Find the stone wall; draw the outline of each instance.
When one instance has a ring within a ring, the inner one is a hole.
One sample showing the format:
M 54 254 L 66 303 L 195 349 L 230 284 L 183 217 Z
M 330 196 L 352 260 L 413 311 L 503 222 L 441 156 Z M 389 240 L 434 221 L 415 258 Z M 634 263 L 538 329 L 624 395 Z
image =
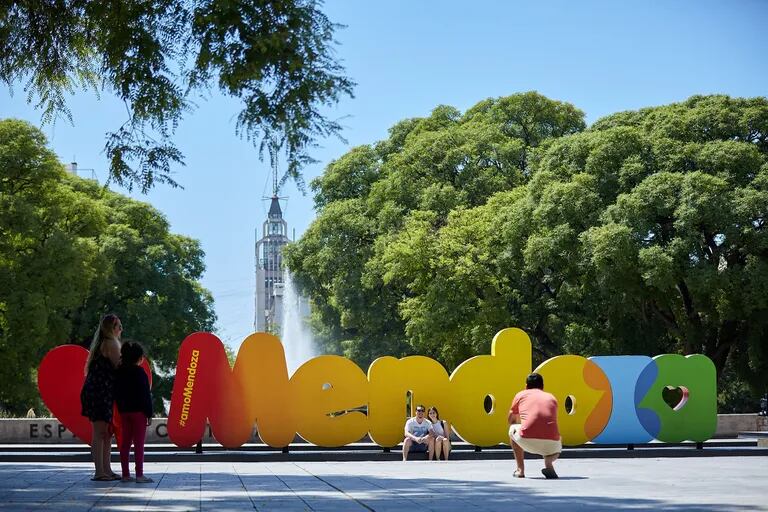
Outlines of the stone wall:
M 48 444 L 69 443 L 78 444 L 83 442 L 77 438 L 55 419 L 49 418 L 26 418 L 22 419 L 0 419 L 0 444 Z M 167 418 L 154 418 L 152 424 L 147 430 L 146 444 L 170 443 L 167 433 Z M 209 432 L 206 432 L 205 442 L 215 443 Z M 258 442 L 256 437 L 253 442 Z
M 55 419 L 46 418 L 0 419 L 0 444 L 35 444 L 82 443 L 77 438 Z M 768 431 L 768 417 L 763 417 L 756 414 L 728 414 L 718 416 L 717 430 L 714 437 L 736 437 L 739 432 L 754 431 Z M 147 444 L 155 444 L 170 443 L 167 433 L 167 418 L 155 418 L 147 433 Z M 208 428 L 204 439 L 205 443 L 216 443 Z M 255 429 L 250 442 L 261 442 Z
M 768 418 L 763 416 L 759 416 L 755 413 L 750 414 L 724 414 L 718 415 L 718 422 L 715 437 L 736 437 L 739 432 L 764 431 L 768 431 Z

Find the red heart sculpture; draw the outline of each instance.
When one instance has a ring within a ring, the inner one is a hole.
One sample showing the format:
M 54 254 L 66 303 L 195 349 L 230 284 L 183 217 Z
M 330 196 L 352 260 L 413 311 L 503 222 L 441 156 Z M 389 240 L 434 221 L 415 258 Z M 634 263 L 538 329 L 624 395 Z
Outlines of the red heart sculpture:
M 87 444 L 91 444 L 92 430 L 91 423 L 88 418 L 81 415 L 80 393 L 85 379 L 84 370 L 89 351 L 79 345 L 63 345 L 50 350 L 41 362 L 38 371 L 38 387 L 43 401 L 54 416 L 69 430 L 76 436 Z
M 89 351 L 78 345 L 61 345 L 49 351 L 41 362 L 38 371 L 38 387 L 43 401 L 54 416 L 70 431 L 81 440 L 90 445 L 92 437 L 92 426 L 88 418 L 81 415 L 80 393 L 85 379 L 84 370 Z M 113 418 L 113 426 L 119 441 L 119 416 L 115 407 Z M 145 358 L 141 365 L 147 374 L 151 385 L 152 377 L 148 362 Z

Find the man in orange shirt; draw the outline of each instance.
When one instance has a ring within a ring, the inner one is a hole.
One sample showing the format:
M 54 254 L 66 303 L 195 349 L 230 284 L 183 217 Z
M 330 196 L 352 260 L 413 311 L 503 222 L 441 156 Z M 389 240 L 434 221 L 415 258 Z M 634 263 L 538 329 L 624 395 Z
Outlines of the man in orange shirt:
M 547 478 L 558 478 L 553 466 L 554 461 L 558 458 L 562 449 L 561 439 L 557 425 L 557 399 L 551 394 L 543 391 L 544 385 L 542 376 L 536 373 L 531 373 L 526 380 L 526 389 L 517 393 L 513 400 L 508 416 L 510 444 L 513 449 L 517 467 L 514 473 L 515 477 L 524 478 L 524 452 L 535 453 L 543 456 L 545 465 L 542 474 Z

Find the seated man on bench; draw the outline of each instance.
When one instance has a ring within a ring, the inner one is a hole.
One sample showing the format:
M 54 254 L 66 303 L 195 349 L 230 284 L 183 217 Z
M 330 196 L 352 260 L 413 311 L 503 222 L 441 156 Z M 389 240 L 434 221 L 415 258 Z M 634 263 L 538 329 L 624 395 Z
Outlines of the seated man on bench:
M 408 419 L 405 424 L 404 431 L 405 436 L 403 444 L 403 461 L 406 461 L 410 452 L 427 452 L 430 460 L 432 457 L 434 446 L 433 427 L 431 422 L 425 418 L 425 407 L 419 404 L 416 408 L 416 416 Z

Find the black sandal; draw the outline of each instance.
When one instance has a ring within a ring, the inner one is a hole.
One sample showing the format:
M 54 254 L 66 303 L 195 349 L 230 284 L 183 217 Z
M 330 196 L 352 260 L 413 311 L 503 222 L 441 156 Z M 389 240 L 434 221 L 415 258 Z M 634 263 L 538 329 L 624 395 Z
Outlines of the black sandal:
M 558 476 L 554 469 L 544 467 L 541 471 L 543 475 L 544 475 L 546 479 L 556 479 L 559 477 Z

